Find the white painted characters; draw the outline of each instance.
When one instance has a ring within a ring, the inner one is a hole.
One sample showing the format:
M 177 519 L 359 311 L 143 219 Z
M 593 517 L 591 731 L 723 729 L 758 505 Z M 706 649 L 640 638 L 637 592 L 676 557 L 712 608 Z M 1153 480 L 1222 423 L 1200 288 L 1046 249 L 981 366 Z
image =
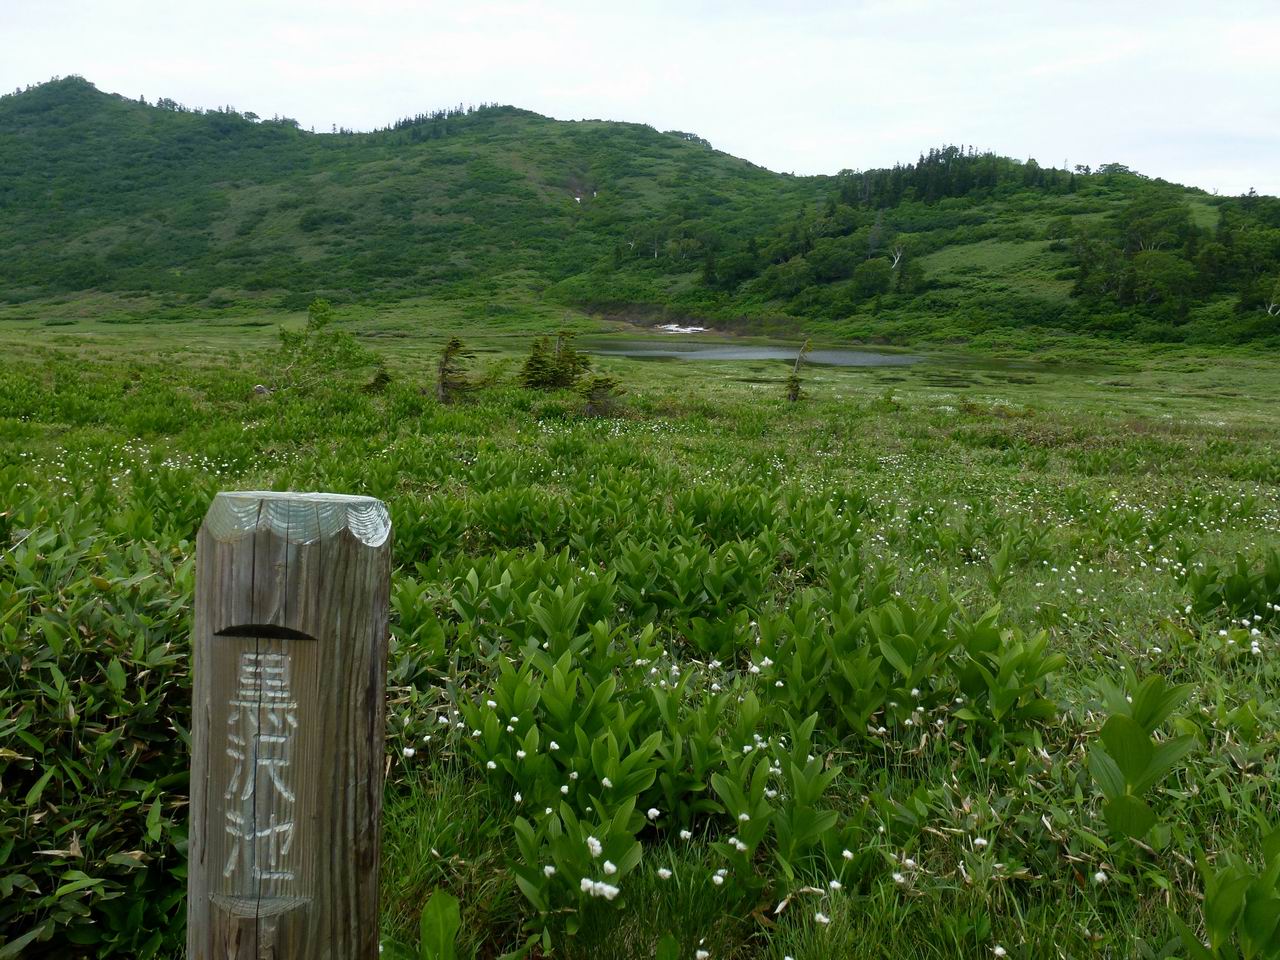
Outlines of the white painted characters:
M 293 738 L 298 728 L 297 705 L 290 692 L 290 660 L 288 654 L 245 652 L 240 655 L 236 697 L 229 702 L 226 756 L 232 760 L 232 771 L 224 792 L 226 833 L 232 840 L 223 873 L 227 879 L 239 874 L 253 880 L 293 881 L 294 874 L 289 861 L 294 838 L 294 792 L 288 777 Z

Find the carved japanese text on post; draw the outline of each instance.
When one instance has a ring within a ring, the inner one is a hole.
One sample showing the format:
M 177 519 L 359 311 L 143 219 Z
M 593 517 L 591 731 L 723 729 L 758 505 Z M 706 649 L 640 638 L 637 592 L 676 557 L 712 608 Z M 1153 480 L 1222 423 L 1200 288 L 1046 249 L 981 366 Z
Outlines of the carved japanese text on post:
M 295 809 L 296 797 L 291 782 L 290 765 L 294 738 L 298 728 L 298 706 L 290 691 L 290 655 L 283 653 L 244 652 L 239 655 L 237 695 L 229 703 L 226 728 L 226 754 L 231 762 L 229 779 L 223 792 L 229 851 L 223 874 L 228 879 L 292 881 L 296 878 L 290 857 L 294 845 L 296 825 Z M 257 887 L 237 883 L 233 885 L 247 895 Z

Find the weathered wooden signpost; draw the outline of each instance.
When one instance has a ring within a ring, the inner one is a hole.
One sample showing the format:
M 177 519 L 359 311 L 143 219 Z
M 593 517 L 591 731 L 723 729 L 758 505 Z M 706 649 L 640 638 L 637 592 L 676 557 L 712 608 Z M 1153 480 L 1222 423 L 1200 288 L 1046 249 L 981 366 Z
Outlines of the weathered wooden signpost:
M 391 529 L 385 505 L 373 498 L 309 493 L 219 493 L 198 535 L 193 654 L 193 717 L 189 853 L 188 960 L 372 960 L 378 955 L 378 882 Z

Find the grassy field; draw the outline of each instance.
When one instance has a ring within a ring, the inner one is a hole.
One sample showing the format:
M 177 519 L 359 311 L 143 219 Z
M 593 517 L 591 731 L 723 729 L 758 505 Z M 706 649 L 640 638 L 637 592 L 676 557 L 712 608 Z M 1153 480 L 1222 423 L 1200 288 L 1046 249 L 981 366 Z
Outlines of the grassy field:
M 355 334 L 391 377 L 375 382 L 373 362 L 284 385 L 275 324 L 300 325 L 300 313 L 131 323 L 126 304 L 78 299 L 0 322 L 0 957 L 176 956 L 183 919 L 186 757 L 172 745 L 190 726 L 187 657 L 194 532 L 217 489 L 318 489 L 383 497 L 396 525 L 382 908 L 385 956 L 416 956 L 420 909 L 433 889 L 449 890 L 461 903 L 463 956 L 670 957 L 1155 957 L 1187 955 L 1176 917 L 1219 956 L 1276 956 L 1280 813 L 1280 367 L 1257 354 L 1056 343 L 1049 364 L 1025 356 L 939 355 L 909 368 L 808 368 L 800 403 L 784 402 L 785 363 L 594 360 L 626 390 L 617 418 L 584 418 L 576 394 L 530 392 L 514 381 L 533 334 L 562 327 L 627 337 L 631 330 L 553 308 L 418 303 L 343 311 L 336 326 Z M 439 345 L 456 334 L 476 351 L 470 374 L 482 384 L 465 402 L 442 408 L 432 397 Z M 1202 897 L 1236 879 L 1242 901 L 1203 913 Z M 959 274 L 968 264 L 940 255 L 930 268 Z M 1006 248 L 1011 268 L 1039 245 Z

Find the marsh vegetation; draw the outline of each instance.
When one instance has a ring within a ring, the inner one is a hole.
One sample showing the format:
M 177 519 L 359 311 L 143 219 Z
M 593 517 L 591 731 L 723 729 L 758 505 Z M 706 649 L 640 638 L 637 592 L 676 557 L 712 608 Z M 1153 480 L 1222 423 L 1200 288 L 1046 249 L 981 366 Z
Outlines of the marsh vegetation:
M 536 334 L 601 330 L 589 317 L 529 309 L 505 319 L 429 304 L 326 314 L 344 353 L 296 314 L 282 354 L 268 313 L 245 321 L 118 325 L 53 312 L 0 329 L 0 701 L 0 955 L 174 957 L 183 920 L 192 541 L 213 492 L 231 488 L 317 489 L 380 496 L 396 528 L 382 906 L 385 955 L 418 956 L 419 915 L 433 890 L 459 899 L 461 955 L 664 956 L 721 958 L 1171 956 L 1207 939 L 1215 956 L 1274 956 L 1280 726 L 1280 381 L 1270 360 L 1226 352 L 1115 350 L 1106 369 L 972 364 L 803 368 L 800 399 L 788 403 L 785 359 L 653 364 L 595 355 L 590 376 L 615 380 L 609 416 L 585 416 L 583 393 L 520 383 Z

